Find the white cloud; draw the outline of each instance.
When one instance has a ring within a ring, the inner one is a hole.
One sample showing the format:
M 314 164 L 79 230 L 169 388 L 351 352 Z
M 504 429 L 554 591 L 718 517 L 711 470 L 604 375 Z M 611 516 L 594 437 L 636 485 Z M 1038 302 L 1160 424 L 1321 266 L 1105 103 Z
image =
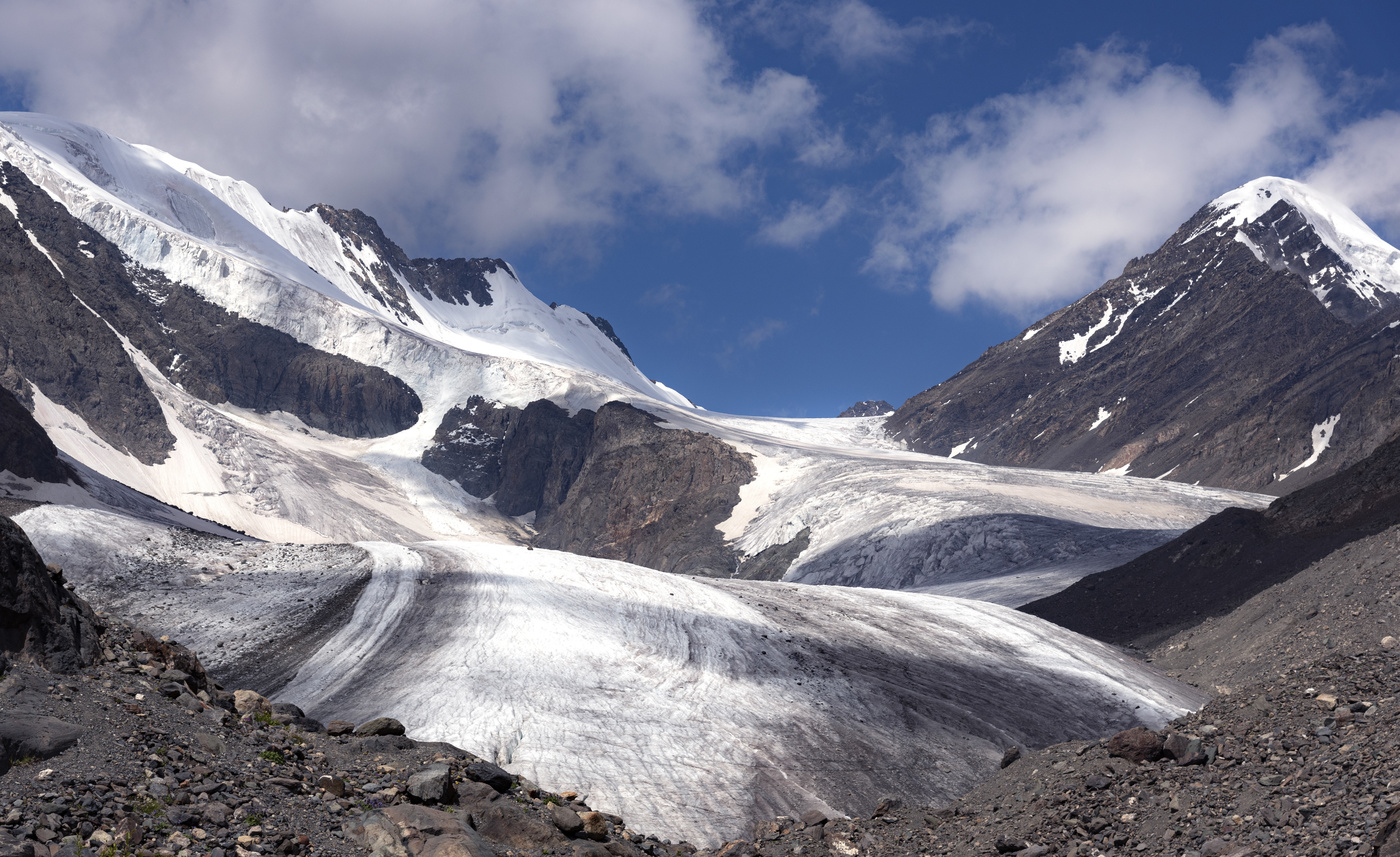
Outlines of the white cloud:
M 1388 111 L 1379 115 L 1362 120 L 1344 129 L 1331 141 L 1323 158 L 1303 176 L 1304 180 L 1348 203 L 1356 212 L 1375 226 L 1379 222 L 1388 225 L 1392 231 L 1400 232 L 1400 114 Z
M 957 306 L 972 297 L 1023 314 L 1083 294 L 1118 273 L 1127 258 L 1152 249 L 1197 207 L 1234 185 L 1262 174 L 1294 170 L 1328 133 L 1328 118 L 1335 106 L 1314 73 L 1311 55 L 1335 40 L 1326 25 L 1290 29 L 1256 44 L 1221 96 L 1208 91 L 1192 68 L 1149 64 L 1142 54 L 1115 44 L 1073 51 L 1065 78 L 1041 89 L 993 98 L 965 114 L 935 117 L 924 133 L 909 141 L 904 152 L 903 194 L 890 212 L 865 267 L 898 280 L 923 282 L 940 305 Z
M 953 18 L 934 19 L 919 17 L 899 24 L 863 0 L 729 0 L 732 26 L 758 32 L 782 47 L 801 46 L 812 55 L 827 55 L 846 68 L 871 66 L 880 63 L 909 59 L 918 46 L 933 40 L 964 36 L 989 29 L 984 25 Z
M 862 0 L 844 0 L 815 7 L 813 13 L 821 23 L 823 31 L 817 44 L 831 52 L 843 66 L 906 58 L 918 44 L 932 39 L 965 35 L 978 28 L 974 25 L 953 19 L 939 20 L 917 18 L 903 25 L 897 24 Z
M 768 319 L 761 323 L 750 328 L 742 338 L 742 343 L 749 348 L 756 348 L 786 329 L 787 323 L 781 320 Z
M 749 168 L 752 152 L 814 138 L 815 90 L 806 79 L 775 70 L 738 76 L 721 42 L 688 0 L 404 0 L 391 4 L 361 0 L 224 0 L 49 3 L 44 0 L 7 0 L 0 37 L 0 72 L 27 93 L 29 108 L 92 124 L 135 142 L 145 142 L 256 184 L 280 203 L 302 205 L 318 201 L 367 209 L 411 245 L 495 254 L 517 244 L 584 232 L 615 221 L 621 208 L 638 201 L 668 213 L 713 215 L 734 210 L 754 198 L 760 178 Z
M 799 202 L 791 203 L 787 212 L 781 219 L 764 225 L 759 232 L 760 240 L 777 245 L 792 248 L 805 246 L 840 223 L 850 210 L 852 201 L 850 189 L 839 187 L 829 193 L 826 200 L 818 207 Z

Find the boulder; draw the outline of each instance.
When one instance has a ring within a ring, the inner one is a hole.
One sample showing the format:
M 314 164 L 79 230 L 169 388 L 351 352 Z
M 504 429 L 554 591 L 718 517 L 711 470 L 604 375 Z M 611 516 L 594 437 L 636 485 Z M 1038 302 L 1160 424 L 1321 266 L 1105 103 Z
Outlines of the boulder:
M 394 718 L 380 717 L 366 722 L 356 727 L 353 734 L 360 737 L 379 736 L 403 736 L 406 730 L 402 723 Z
M 583 822 L 578 813 L 567 807 L 556 805 L 550 807 L 551 820 L 562 833 L 570 837 L 578 836 L 583 831 Z
M 489 785 L 497 791 L 503 793 L 509 790 L 514 780 L 513 776 L 495 764 L 484 761 L 479 761 L 469 764 L 465 769 L 465 774 L 471 779 Z
M 241 715 L 271 714 L 271 705 L 267 699 L 255 691 L 243 689 L 234 691 L 234 703 L 235 711 Z
M 1154 732 L 1144 727 L 1135 727 L 1115 734 L 1108 743 L 1108 751 L 1110 756 L 1122 758 L 1137 763 L 1158 760 L 1164 753 L 1164 740 Z
M 433 764 L 409 776 L 407 783 L 407 792 L 411 800 L 421 803 L 432 804 L 441 804 L 452 803 L 457 799 L 452 780 L 452 771 L 448 764 Z
M 582 835 L 587 838 L 597 841 L 606 841 L 608 832 L 607 821 L 601 813 L 593 811 L 578 813 L 583 824 Z
M 329 736 L 337 736 L 350 734 L 354 732 L 355 725 L 351 722 L 343 720 L 331 720 L 326 725 L 326 731 Z
M 8 770 L 12 761 L 22 759 L 46 759 L 57 755 L 77 743 L 84 731 L 81 727 L 49 716 L 8 712 L 0 721 L 0 774 Z
M 552 851 L 567 846 L 568 839 L 558 830 L 532 817 L 511 801 L 497 801 L 482 811 L 472 813 L 473 824 L 478 833 L 494 843 L 514 849 L 531 850 L 547 849 Z
M 343 829 L 346 838 L 368 851 L 371 857 L 406 857 L 411 854 L 421 857 L 495 857 L 495 852 L 477 833 L 462 820 L 444 811 L 409 804 L 393 806 L 377 812 L 371 812 L 344 824 Z

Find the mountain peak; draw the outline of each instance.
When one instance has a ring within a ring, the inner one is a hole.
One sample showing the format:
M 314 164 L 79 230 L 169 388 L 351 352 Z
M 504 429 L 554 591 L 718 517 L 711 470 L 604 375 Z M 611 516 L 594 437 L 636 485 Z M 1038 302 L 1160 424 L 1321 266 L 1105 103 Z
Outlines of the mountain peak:
M 1355 321 L 1396 303 L 1395 295 L 1400 295 L 1400 251 L 1382 239 L 1344 203 L 1310 186 L 1290 179 L 1265 175 L 1216 198 L 1206 207 L 1219 213 L 1215 219 L 1195 231 L 1186 241 L 1211 231 L 1238 229 L 1236 239 L 1249 246 L 1256 256 L 1276 269 L 1287 269 L 1307 280 L 1313 294 L 1339 316 Z

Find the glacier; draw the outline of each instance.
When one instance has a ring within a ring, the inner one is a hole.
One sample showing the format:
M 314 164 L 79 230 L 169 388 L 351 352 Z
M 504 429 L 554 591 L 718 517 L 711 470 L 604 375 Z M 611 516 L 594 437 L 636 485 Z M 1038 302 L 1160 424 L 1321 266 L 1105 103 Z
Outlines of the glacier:
M 76 123 L 35 114 L 0 113 L 0 155 L 128 256 L 231 312 L 404 379 L 424 403 L 416 425 L 384 438 L 331 436 L 284 412 L 261 413 L 199 400 L 128 344 L 127 349 L 177 442 L 168 460 L 151 466 L 105 443 L 81 418 L 35 387 L 33 413 L 68 460 L 92 477 L 89 492 L 53 490 L 16 520 L 89 599 L 200 650 L 211 670 L 327 717 L 399 716 L 415 738 L 450 740 L 553 788 L 573 788 L 640 828 L 711 845 L 779 812 L 868 813 L 880 791 L 898 789 L 923 801 L 946 801 L 993 771 L 1007 745 L 1033 746 L 1141 723 L 1156 725 L 1200 704 L 1201 695 L 1110 649 L 1009 609 L 1152 548 L 1227 506 L 1263 507 L 1266 496 L 1118 476 L 993 467 L 907 451 L 884 434 L 881 419 L 779 419 L 710 413 L 644 373 L 581 311 L 540 302 L 507 266 L 488 274 L 490 305 L 446 302 L 404 287 L 409 312 L 385 304 L 363 286 L 375 269 L 405 276 L 371 246 L 348 242 L 315 211 L 280 211 L 250 185 Z M 709 433 L 753 457 L 756 473 L 720 532 L 746 556 L 811 533 L 782 582 L 687 578 L 611 561 L 529 548 L 529 521 L 510 518 L 419 463 L 445 413 L 474 395 L 515 407 L 546 398 L 572 411 L 624 400 L 659 417 L 664 427 Z

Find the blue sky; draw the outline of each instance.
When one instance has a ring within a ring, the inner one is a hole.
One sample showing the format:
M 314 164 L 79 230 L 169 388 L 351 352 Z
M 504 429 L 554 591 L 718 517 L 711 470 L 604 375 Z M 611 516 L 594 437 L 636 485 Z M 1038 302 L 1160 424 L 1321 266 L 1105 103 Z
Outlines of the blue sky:
M 537 295 L 609 318 L 644 370 L 712 410 L 791 416 L 828 416 L 860 398 L 900 401 L 943 379 L 1041 315 L 1092 290 L 1133 256 L 1150 251 L 1200 204 L 1241 182 L 1269 172 L 1309 180 L 1353 206 L 1388 240 L 1400 238 L 1400 85 L 1393 56 L 1400 15 L 1385 3 L 887 3 L 856 0 L 578 0 L 574 3 L 416 0 L 387 8 L 371 2 L 158 2 L 50 4 L 31 0 L 0 0 L 8 26 L 0 36 L 0 107 L 62 114 L 253 182 L 275 203 L 301 207 L 319 201 L 367 210 L 412 254 L 505 256 Z

